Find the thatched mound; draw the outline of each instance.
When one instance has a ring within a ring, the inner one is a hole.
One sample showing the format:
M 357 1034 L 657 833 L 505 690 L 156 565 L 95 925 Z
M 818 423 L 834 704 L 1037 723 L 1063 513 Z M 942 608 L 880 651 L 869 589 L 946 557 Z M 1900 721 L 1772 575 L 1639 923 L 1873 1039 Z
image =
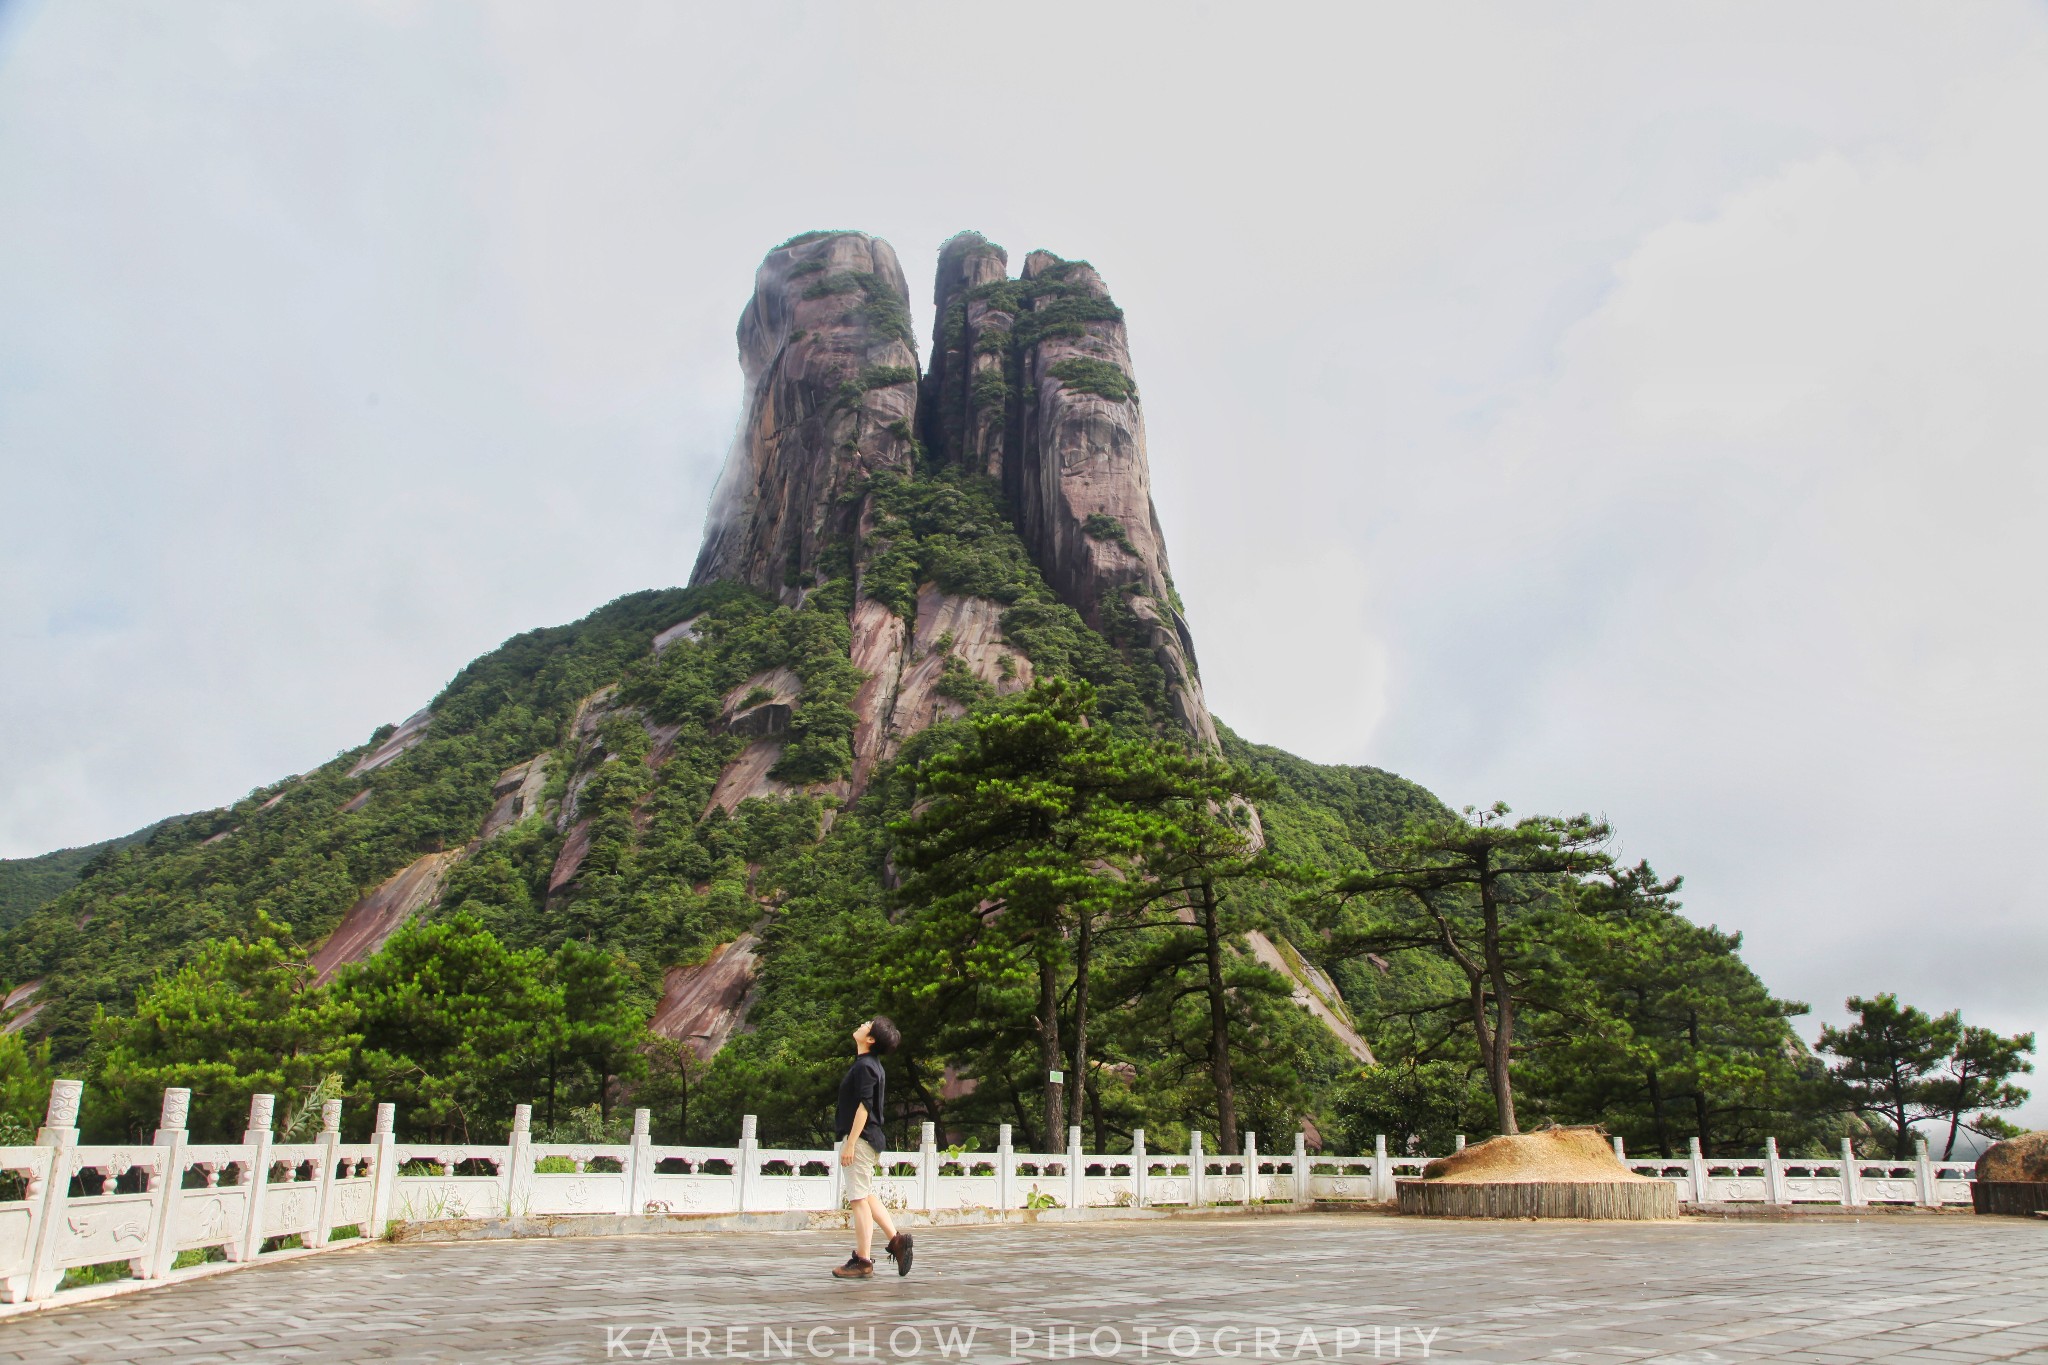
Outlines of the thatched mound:
M 1497 1136 L 1430 1163 L 1423 1172 L 1424 1181 L 1454 1183 L 1613 1182 L 1658 1182 L 1629 1169 L 1615 1155 L 1607 1137 L 1596 1127 L 1556 1127 L 1523 1134 Z
M 1679 1216 L 1677 1189 L 1668 1181 L 1637 1174 L 1616 1158 L 1604 1134 L 1596 1128 L 1550 1128 L 1532 1133 L 1492 1138 L 1429 1164 L 1420 1180 L 1403 1180 L 1397 1186 L 1398 1206 L 1403 1213 L 1445 1217 L 1516 1218 L 1670 1219 Z

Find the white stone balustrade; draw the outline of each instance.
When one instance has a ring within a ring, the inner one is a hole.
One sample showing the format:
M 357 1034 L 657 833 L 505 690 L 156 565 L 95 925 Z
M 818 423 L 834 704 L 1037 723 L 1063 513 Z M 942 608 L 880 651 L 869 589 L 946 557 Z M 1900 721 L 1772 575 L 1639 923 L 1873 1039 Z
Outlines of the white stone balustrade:
M 762 1149 L 748 1115 L 736 1146 L 658 1145 L 651 1140 L 648 1110 L 638 1110 L 626 1144 L 533 1142 L 530 1106 L 520 1105 L 503 1145 L 398 1142 L 393 1105 L 378 1104 L 369 1142 L 343 1142 L 341 1102 L 327 1101 L 313 1142 L 282 1144 L 272 1137 L 273 1096 L 256 1095 L 240 1143 L 192 1144 L 186 1133 L 189 1091 L 167 1090 L 153 1143 L 80 1147 L 76 1123 L 83 1085 L 60 1079 L 33 1146 L 0 1147 L 0 1302 L 49 1299 L 70 1268 L 125 1261 L 135 1281 L 160 1281 L 201 1271 L 177 1263 L 192 1252 L 236 1264 L 351 1245 L 382 1233 L 390 1222 L 566 1215 L 825 1213 L 839 1208 L 842 1176 L 835 1149 Z M 876 1191 L 894 1208 L 913 1213 L 1390 1202 L 1397 1179 L 1418 1177 L 1430 1157 L 1390 1155 L 1384 1136 L 1362 1157 L 1311 1155 L 1300 1132 L 1288 1148 L 1262 1152 L 1256 1134 L 1246 1133 L 1238 1155 L 1212 1154 L 1196 1131 L 1185 1152 L 1153 1152 L 1139 1129 L 1127 1154 L 1088 1154 L 1075 1126 L 1062 1153 L 1017 1151 L 1004 1124 L 993 1152 L 940 1147 L 933 1124 L 925 1123 L 916 1147 L 885 1153 Z M 1930 1161 L 1924 1142 L 1908 1162 L 1858 1158 L 1785 1158 L 1771 1139 L 1760 1158 L 1706 1157 L 1695 1140 L 1683 1158 L 1628 1157 L 1617 1138 L 1615 1151 L 1633 1170 L 1673 1182 L 1683 1203 L 1969 1205 L 1972 1163 Z

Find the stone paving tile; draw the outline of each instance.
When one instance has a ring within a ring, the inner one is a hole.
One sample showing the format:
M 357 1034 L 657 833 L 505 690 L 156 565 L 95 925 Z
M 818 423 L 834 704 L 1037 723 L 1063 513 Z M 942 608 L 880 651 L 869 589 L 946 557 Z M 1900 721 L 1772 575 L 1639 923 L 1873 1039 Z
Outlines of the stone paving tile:
M 2048 1240 L 2029 1224 L 1990 1221 L 1624 1225 L 1439 1223 L 1331 1215 L 1271 1220 L 933 1229 L 919 1233 L 919 1272 L 842 1285 L 826 1273 L 845 1253 L 845 1234 L 755 1234 L 364 1247 L 0 1322 L 0 1363 L 373 1361 L 423 1365 L 652 1359 L 845 1361 L 871 1338 L 881 1360 L 1008 1362 L 1111 1358 L 1139 1365 L 1222 1360 L 1374 1360 L 1375 1330 L 1382 1359 L 1463 1361 L 1673 1365 L 1772 1361 L 1823 1365 L 2048 1360 Z M 972 1349 L 943 1352 L 937 1335 L 973 1331 Z

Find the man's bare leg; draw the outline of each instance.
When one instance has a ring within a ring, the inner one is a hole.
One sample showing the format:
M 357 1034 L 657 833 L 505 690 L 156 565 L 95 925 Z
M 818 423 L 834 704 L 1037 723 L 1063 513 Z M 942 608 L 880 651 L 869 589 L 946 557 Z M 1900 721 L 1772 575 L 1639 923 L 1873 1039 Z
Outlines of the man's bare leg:
M 856 1238 L 856 1254 L 864 1260 L 872 1260 L 871 1250 L 875 1218 L 873 1208 L 879 1206 L 879 1202 L 872 1195 L 853 1202 L 852 1209 Z
M 887 1242 L 895 1239 L 897 1232 L 885 1206 L 878 1196 L 870 1195 L 863 1201 L 868 1207 L 869 1216 L 873 1224 L 879 1224 Z M 870 1243 L 864 1239 L 862 1245 L 866 1246 Z M 862 1254 L 866 1256 L 867 1252 L 863 1250 Z

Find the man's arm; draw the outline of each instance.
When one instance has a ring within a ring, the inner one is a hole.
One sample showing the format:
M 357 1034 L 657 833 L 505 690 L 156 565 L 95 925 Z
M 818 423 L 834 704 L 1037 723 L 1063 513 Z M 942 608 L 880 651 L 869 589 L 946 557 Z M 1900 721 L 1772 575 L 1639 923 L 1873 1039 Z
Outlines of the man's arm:
M 843 1166 L 851 1166 L 855 1160 L 855 1145 L 864 1132 L 868 1115 L 867 1105 L 864 1101 L 857 1105 L 851 1123 L 851 1127 L 844 1140 L 839 1162 Z

